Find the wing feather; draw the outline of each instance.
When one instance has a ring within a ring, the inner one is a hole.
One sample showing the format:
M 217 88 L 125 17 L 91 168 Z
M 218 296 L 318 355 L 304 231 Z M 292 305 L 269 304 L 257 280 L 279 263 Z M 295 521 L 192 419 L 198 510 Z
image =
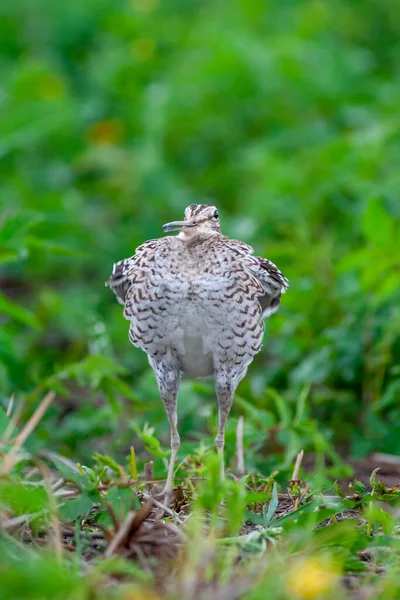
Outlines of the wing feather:
M 263 286 L 264 292 L 259 299 L 263 312 L 263 316 L 267 317 L 276 312 L 279 308 L 281 295 L 286 292 L 288 285 L 288 280 L 276 266 L 274 263 L 264 258 L 258 257 L 254 257 L 257 263 L 257 271 L 256 276 Z
M 156 248 L 157 244 L 160 240 L 150 240 L 137 248 L 135 254 L 131 257 L 121 260 L 114 264 L 112 274 L 106 283 L 112 290 L 118 299 L 119 303 L 124 304 L 129 290 L 133 284 L 142 282 L 144 276 L 149 270 L 145 263 L 149 264 Z
M 275 264 L 263 257 L 254 256 L 252 247 L 245 243 L 239 240 L 233 240 L 223 237 L 226 242 L 235 253 L 242 257 L 252 277 L 256 279 L 260 285 L 259 287 L 260 291 L 259 299 L 263 313 L 263 317 L 267 317 L 276 312 L 279 308 L 281 295 L 287 291 L 289 285 L 288 280 L 282 273 Z

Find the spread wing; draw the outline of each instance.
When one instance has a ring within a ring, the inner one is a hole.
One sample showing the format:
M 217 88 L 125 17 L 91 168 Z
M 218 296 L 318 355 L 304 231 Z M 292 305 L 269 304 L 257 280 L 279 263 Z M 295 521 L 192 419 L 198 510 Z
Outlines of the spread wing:
M 158 240 L 151 240 L 138 247 L 135 253 L 132 257 L 122 260 L 114 264 L 112 274 L 106 283 L 112 290 L 121 304 L 125 304 L 127 294 L 132 285 L 142 283 L 146 276 L 149 270 L 149 264 L 154 255 Z
M 229 240 L 232 250 L 242 257 L 248 271 L 257 281 L 257 287 L 260 292 L 258 295 L 263 317 L 267 317 L 274 313 L 278 310 L 281 296 L 288 288 L 288 280 L 282 273 L 274 263 L 262 257 L 254 256 L 252 247 L 238 240 Z
M 285 293 L 288 287 L 288 280 L 272 262 L 266 259 L 259 257 L 252 257 L 256 264 L 250 268 L 254 274 L 262 285 L 264 293 L 259 298 L 263 313 L 263 317 L 267 317 L 274 313 L 278 310 L 280 302 L 281 294 Z
M 254 256 L 252 247 L 242 241 L 229 239 L 223 236 L 224 243 L 228 246 L 244 265 L 247 271 L 253 279 L 257 294 L 262 310 L 262 316 L 265 318 L 276 312 L 279 307 L 281 295 L 287 291 L 289 285 L 287 279 L 274 263 L 263 257 Z

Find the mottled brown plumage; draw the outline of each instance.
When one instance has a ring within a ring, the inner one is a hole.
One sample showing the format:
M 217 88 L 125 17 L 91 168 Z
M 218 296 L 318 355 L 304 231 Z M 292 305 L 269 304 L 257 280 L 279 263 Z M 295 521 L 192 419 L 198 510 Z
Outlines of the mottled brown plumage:
M 149 241 L 140 246 L 132 257 L 116 263 L 108 283 L 124 307 L 124 317 L 130 321 L 129 336 L 131 342 L 146 352 L 155 374 L 171 427 L 171 459 L 166 488 L 167 493 L 171 491 L 174 461 L 179 442 L 176 405 L 180 373 L 191 377 L 201 377 L 213 375 L 219 407 L 219 429 L 216 440 L 217 450 L 223 455 L 224 429 L 236 387 L 245 374 L 248 366 L 261 347 L 264 328 L 263 318 L 278 310 L 281 294 L 287 289 L 287 280 L 272 262 L 253 255 L 253 249 L 243 242 L 231 239 L 221 234 L 217 208 L 210 205 L 189 205 L 185 211 L 185 220 L 164 225 L 164 230 L 181 232 L 176 236 L 169 236 Z

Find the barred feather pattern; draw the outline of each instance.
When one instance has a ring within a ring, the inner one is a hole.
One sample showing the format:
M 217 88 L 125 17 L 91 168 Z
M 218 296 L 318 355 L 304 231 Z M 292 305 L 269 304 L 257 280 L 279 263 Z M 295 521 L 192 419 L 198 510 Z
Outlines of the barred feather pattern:
M 124 316 L 130 322 L 129 340 L 148 354 L 150 361 L 160 359 L 179 364 L 179 369 L 192 378 L 210 375 L 223 368 L 228 368 L 235 384 L 243 377 L 250 362 L 261 347 L 264 329 L 263 317 L 267 317 L 278 310 L 281 294 L 285 292 L 288 286 L 287 280 L 276 266 L 268 260 L 254 255 L 251 247 L 243 242 L 231 239 L 218 233 L 193 237 L 188 240 L 180 236 L 169 236 L 149 241 L 140 246 L 133 256 L 115 264 L 112 275 L 108 283 L 120 302 L 124 305 Z

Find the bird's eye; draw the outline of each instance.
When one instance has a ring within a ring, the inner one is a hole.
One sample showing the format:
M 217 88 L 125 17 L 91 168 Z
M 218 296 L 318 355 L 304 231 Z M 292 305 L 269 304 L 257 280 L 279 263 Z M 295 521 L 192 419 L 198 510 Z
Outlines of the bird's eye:
M 218 210 L 215 210 L 213 214 L 213 218 L 215 219 L 219 219 L 218 218 L 219 215 Z

